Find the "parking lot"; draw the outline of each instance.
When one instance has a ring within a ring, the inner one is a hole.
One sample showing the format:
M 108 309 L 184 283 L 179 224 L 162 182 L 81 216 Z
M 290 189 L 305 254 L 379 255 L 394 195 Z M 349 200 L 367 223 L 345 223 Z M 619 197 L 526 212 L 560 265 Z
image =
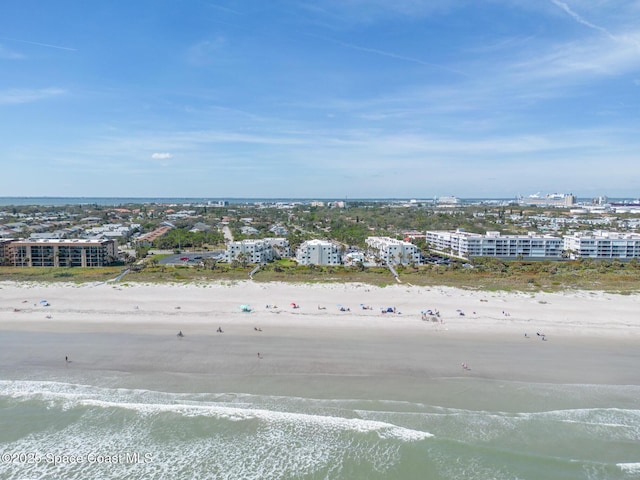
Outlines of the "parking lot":
M 193 252 L 175 254 L 170 255 L 159 260 L 159 264 L 168 265 L 195 265 L 207 258 L 213 258 L 217 260 L 223 260 L 225 251 L 221 250 L 217 250 L 213 251 Z

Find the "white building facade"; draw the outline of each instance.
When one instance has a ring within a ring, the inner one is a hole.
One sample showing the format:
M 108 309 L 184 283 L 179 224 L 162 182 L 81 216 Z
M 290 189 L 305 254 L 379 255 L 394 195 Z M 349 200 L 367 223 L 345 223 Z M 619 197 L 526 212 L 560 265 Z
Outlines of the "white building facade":
M 623 233 L 598 230 L 591 232 L 577 232 L 571 235 L 564 236 L 564 248 L 571 258 L 617 259 L 628 259 L 640 257 L 640 234 L 632 233 Z
M 549 235 L 538 235 L 530 231 L 528 235 L 502 235 L 498 232 L 488 232 L 484 235 L 457 230 L 455 232 L 447 231 L 426 231 L 426 241 L 429 247 L 435 250 L 465 258 L 476 257 L 487 257 L 535 259 L 562 259 L 563 247 L 563 239 Z
M 268 262 L 273 260 L 273 250 L 271 246 L 263 240 L 245 239 L 246 240 L 229 242 L 225 253 L 225 260 L 228 262 L 241 259 L 241 255 L 244 255 L 244 261 L 255 264 Z
M 412 243 L 387 237 L 367 237 L 366 243 L 371 253 L 378 256 L 384 262 L 395 265 L 400 264 L 409 264 L 414 263 L 419 265 L 421 258 L 419 249 Z
M 305 242 L 300 245 L 296 252 L 296 260 L 299 265 L 340 265 L 342 262 L 341 254 L 339 245 L 331 241 L 314 239 Z
M 262 239 L 272 248 L 273 252 L 273 258 L 281 258 L 290 257 L 291 255 L 290 243 L 289 243 L 288 239 L 280 237 L 271 237 Z
M 225 254 L 225 261 L 230 262 L 239 258 L 240 254 L 245 254 L 244 260 L 248 263 L 265 263 L 274 260 L 275 258 L 290 257 L 290 248 L 289 241 L 285 238 L 265 238 L 263 239 L 248 239 L 228 243 Z

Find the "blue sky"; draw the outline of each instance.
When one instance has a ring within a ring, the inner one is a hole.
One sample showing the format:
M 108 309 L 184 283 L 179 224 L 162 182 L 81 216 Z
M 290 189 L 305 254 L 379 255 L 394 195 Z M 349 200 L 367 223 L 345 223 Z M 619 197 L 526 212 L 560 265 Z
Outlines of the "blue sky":
M 0 20 L 0 196 L 127 196 L 364 198 L 369 197 L 428 198 L 441 195 L 502 197 L 554 192 L 634 198 L 640 196 L 640 0 L 201 0 L 71 1 L 4 0 Z

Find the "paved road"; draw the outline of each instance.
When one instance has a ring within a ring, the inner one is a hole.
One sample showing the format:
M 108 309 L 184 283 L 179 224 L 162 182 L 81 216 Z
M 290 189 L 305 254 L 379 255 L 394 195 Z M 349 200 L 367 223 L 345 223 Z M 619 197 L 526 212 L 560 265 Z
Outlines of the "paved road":
M 222 230 L 223 231 L 223 235 L 226 241 L 231 242 L 233 241 L 233 235 L 230 228 L 229 227 L 225 225 Z

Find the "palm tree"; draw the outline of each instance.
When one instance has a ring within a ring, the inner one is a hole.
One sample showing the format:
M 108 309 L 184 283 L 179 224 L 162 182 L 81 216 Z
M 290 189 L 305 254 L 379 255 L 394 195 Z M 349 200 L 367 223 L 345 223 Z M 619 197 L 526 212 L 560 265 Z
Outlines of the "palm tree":
M 241 264 L 243 268 L 246 268 L 248 263 L 251 258 L 251 255 L 247 252 L 241 252 L 236 258 Z
M 218 260 L 217 258 L 211 257 L 206 257 L 203 261 L 204 267 L 210 269 L 210 270 L 214 270 L 217 268 Z

